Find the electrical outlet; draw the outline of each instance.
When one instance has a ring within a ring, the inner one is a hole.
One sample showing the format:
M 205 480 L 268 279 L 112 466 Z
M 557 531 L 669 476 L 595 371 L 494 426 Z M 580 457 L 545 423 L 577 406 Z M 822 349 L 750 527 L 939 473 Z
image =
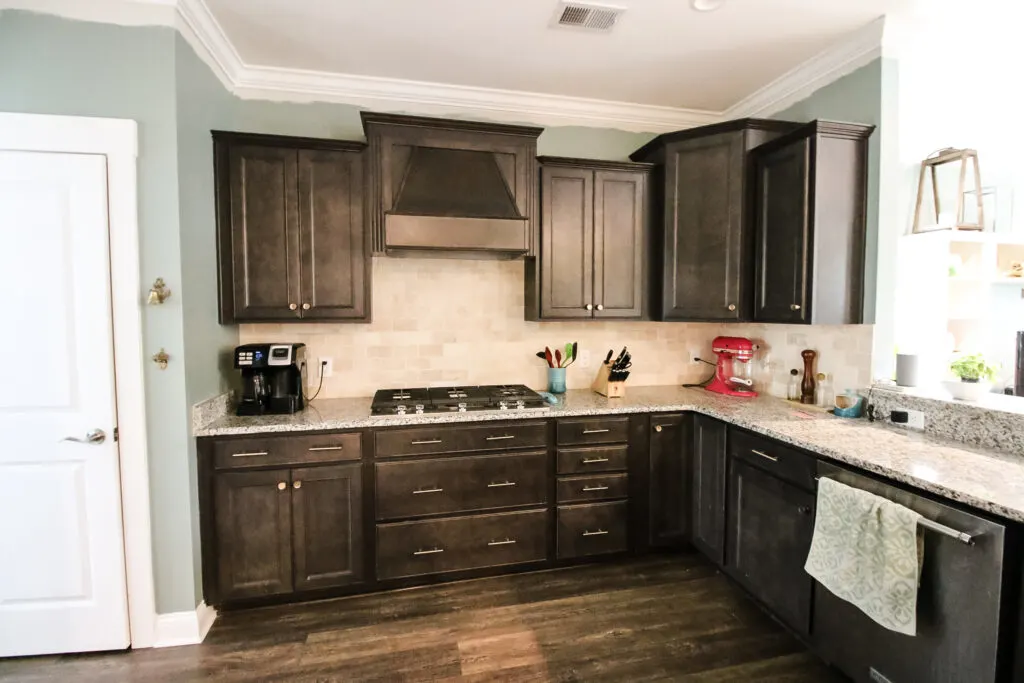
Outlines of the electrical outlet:
M 911 410 L 907 410 L 908 418 L 906 425 L 909 428 L 921 431 L 924 431 L 924 413 L 921 411 Z
M 578 361 L 581 368 L 589 368 L 591 363 L 591 354 L 589 350 L 582 350 L 578 352 Z
M 322 375 L 325 379 L 331 377 L 333 373 L 333 359 L 329 357 L 321 357 L 319 360 L 319 365 L 315 370 L 314 374 L 318 382 L 321 369 L 322 367 Z
M 692 349 L 688 352 L 691 363 L 701 363 L 700 356 L 700 351 Z

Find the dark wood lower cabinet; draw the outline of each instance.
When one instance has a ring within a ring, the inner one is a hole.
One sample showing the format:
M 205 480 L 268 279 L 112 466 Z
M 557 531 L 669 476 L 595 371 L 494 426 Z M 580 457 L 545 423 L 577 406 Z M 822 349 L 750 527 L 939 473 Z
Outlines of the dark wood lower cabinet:
M 292 511 L 290 497 L 290 474 L 287 469 L 262 471 L 228 472 L 217 475 L 214 482 L 217 574 L 216 594 L 222 600 L 249 598 L 287 593 L 293 590 L 291 538 Z
M 690 527 L 690 505 L 689 496 L 691 477 L 692 414 L 655 414 L 650 417 L 649 466 L 649 544 L 653 549 L 679 546 L 688 538 Z
M 726 571 L 760 600 L 785 623 L 797 632 L 804 635 L 809 634 L 813 581 L 803 568 L 809 550 L 813 529 L 814 495 L 733 457 L 729 463 L 729 495 L 726 561 Z
M 307 590 L 347 585 L 363 581 L 361 463 L 306 468 L 292 470 L 292 486 L 291 501 L 293 526 L 294 590 Z
M 727 472 L 727 457 L 726 442 L 727 428 L 725 424 L 709 417 L 698 415 L 694 417 L 692 504 L 692 531 L 691 541 L 696 548 L 720 567 L 725 562 L 725 525 Z

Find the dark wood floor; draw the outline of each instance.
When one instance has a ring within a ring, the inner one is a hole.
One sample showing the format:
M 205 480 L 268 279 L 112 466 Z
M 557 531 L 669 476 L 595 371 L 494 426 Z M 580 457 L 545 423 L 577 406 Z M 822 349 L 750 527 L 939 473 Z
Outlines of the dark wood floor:
M 0 660 L 0 681 L 249 681 L 554 681 L 755 681 L 824 683 L 844 680 L 827 669 L 715 569 L 696 555 L 685 554 L 478 580 L 320 602 L 223 613 L 202 645 L 131 652 Z

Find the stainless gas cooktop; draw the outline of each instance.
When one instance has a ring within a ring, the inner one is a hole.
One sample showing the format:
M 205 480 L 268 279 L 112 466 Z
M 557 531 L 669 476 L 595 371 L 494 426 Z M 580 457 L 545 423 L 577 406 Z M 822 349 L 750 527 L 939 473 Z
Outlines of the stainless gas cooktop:
M 549 409 L 549 405 L 541 395 L 523 385 L 489 385 L 477 386 L 394 389 L 384 389 L 376 391 L 371 407 L 371 416 L 430 414 L 453 412 L 506 411 L 541 411 Z

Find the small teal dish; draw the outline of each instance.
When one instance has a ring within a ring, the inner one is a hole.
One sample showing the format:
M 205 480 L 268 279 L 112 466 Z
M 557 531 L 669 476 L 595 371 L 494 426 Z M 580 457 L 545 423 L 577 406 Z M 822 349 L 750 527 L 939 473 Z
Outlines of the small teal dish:
M 855 402 L 846 408 L 835 407 L 832 413 L 838 417 L 851 418 L 859 418 L 863 415 L 864 397 L 857 394 L 855 392 L 849 391 L 843 395 Z
M 548 391 L 553 394 L 561 394 L 566 392 L 566 368 L 548 368 Z

